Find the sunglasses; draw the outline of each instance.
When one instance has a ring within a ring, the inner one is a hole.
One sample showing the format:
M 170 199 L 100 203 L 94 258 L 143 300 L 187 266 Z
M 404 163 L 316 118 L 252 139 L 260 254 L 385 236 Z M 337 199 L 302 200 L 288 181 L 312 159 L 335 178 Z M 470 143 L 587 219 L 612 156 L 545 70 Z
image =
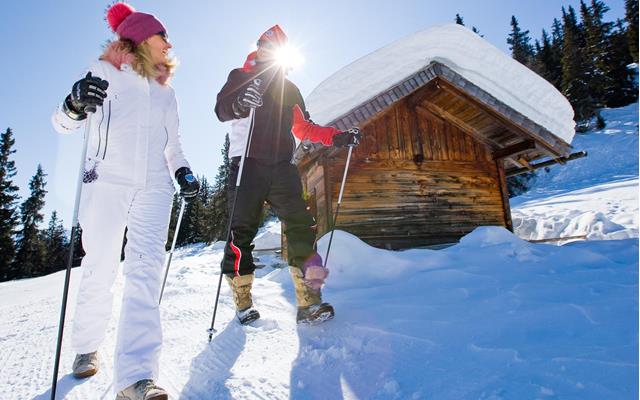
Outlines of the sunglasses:
M 266 49 L 276 49 L 278 46 L 279 45 L 273 42 L 274 41 L 262 40 L 258 40 L 256 44 L 258 48 L 259 47 L 262 47 Z

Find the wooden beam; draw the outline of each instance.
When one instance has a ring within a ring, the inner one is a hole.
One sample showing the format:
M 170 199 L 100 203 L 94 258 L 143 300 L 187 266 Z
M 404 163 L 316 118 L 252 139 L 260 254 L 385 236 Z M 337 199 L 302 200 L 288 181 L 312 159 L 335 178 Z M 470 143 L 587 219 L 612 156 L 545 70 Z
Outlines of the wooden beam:
M 532 133 L 521 127 L 519 125 L 500 113 L 494 110 L 489 106 L 483 103 L 455 85 L 443 79 L 439 85 L 441 89 L 458 96 L 464 98 L 473 103 L 478 105 L 482 110 L 486 112 L 501 125 L 507 130 L 518 133 L 522 137 L 539 141 L 543 148 L 548 152 L 550 156 L 559 158 L 563 155 L 553 147 L 552 143 L 558 141 L 550 134 L 544 135 L 540 135 L 536 138 Z
M 423 101 L 432 99 L 437 93 L 440 88 L 438 81 L 438 78 L 434 78 L 416 92 L 412 94 L 408 97 L 407 102 L 410 109 L 422 103 Z
M 498 172 L 500 190 L 502 198 L 504 218 L 506 228 L 513 233 L 513 224 L 512 220 L 511 215 L 510 205 L 505 173 L 504 168 L 504 164 L 502 160 L 497 160 L 496 165 Z
M 513 170 L 506 171 L 506 176 L 509 177 L 518 175 L 547 166 L 553 165 L 554 164 L 559 163 L 557 159 L 554 159 L 546 161 L 529 165 L 529 168 L 521 168 Z M 562 161 L 566 164 L 566 162 L 576 159 L 584 157 L 588 155 L 585 151 L 573 153 L 566 157 L 561 157 Z
M 493 159 L 498 160 L 506 158 L 510 158 L 520 154 L 525 153 L 532 149 L 536 148 L 535 142 L 532 140 L 526 140 L 515 144 L 499 149 L 493 152 Z
M 476 140 L 481 142 L 492 150 L 500 147 L 499 144 L 486 138 L 478 133 L 473 127 L 447 111 L 435 104 L 427 101 L 415 107 L 416 111 L 421 112 L 453 124 L 464 133 Z

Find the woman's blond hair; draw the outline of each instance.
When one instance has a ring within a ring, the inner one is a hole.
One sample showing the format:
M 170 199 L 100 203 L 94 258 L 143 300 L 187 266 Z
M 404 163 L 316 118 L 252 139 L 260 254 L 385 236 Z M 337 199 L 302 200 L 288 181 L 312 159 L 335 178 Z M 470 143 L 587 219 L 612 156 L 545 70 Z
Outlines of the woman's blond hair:
M 162 71 L 162 67 L 155 64 L 152 59 L 151 52 L 149 44 L 145 41 L 137 45 L 132 40 L 121 38 L 107 44 L 108 49 L 116 54 L 124 54 L 132 56 L 126 58 L 131 58 L 130 63 L 133 69 L 140 75 L 146 78 L 156 79 L 162 75 L 171 76 L 174 70 L 177 65 L 177 61 L 175 57 L 168 59 L 164 66 L 164 71 Z M 99 59 L 106 59 L 105 53 Z

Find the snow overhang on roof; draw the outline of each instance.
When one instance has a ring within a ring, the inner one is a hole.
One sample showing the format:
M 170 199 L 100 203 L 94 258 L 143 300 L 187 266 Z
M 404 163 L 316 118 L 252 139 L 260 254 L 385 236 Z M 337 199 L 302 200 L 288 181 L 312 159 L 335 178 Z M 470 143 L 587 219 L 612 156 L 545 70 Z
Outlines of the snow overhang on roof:
M 447 24 L 438 26 L 410 35 L 357 60 L 334 74 L 316 87 L 306 100 L 307 108 L 316 122 L 325 125 L 335 125 L 341 118 L 368 101 L 400 83 L 433 63 L 443 64 L 473 84 L 563 141 L 570 145 L 575 133 L 575 126 L 573 109 L 565 97 L 551 84 L 470 30 L 458 24 Z

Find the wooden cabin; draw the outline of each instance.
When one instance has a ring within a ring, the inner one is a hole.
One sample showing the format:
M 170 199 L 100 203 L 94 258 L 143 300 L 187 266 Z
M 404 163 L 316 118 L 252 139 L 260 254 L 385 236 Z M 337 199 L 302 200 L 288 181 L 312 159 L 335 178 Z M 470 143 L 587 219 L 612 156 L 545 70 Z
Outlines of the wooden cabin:
M 512 231 L 512 225 L 506 179 L 513 172 L 531 167 L 533 160 L 549 158 L 561 161 L 570 154 L 571 146 L 544 127 L 523 115 L 442 63 L 433 62 L 411 74 L 380 93 L 343 112 L 326 124 L 342 129 L 359 126 L 364 137 L 352 155 L 336 228 L 353 234 L 372 246 L 391 249 L 409 248 L 456 242 L 477 227 L 485 225 L 503 226 Z M 302 145 L 296 150 L 295 161 L 300 171 L 309 206 L 318 224 L 318 238 L 331 229 L 348 151 L 319 145 Z

